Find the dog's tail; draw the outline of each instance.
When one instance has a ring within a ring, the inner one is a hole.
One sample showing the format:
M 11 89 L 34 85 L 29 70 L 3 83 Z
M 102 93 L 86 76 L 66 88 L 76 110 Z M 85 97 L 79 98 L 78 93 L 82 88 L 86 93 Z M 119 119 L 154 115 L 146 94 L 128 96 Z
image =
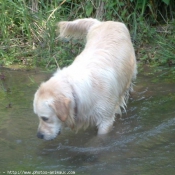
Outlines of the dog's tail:
M 73 21 L 63 21 L 58 23 L 59 32 L 60 34 L 59 36 L 62 38 L 69 37 L 79 39 L 84 38 L 87 34 L 89 30 L 92 26 L 100 23 L 101 22 L 96 19 L 90 18 L 86 18 L 82 19 L 78 19 Z

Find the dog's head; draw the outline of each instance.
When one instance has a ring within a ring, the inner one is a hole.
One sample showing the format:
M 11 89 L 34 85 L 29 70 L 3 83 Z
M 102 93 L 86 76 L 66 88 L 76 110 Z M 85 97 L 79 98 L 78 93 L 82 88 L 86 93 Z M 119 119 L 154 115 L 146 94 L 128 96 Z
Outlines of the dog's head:
M 58 91 L 59 87 L 55 88 L 55 84 L 50 83 L 46 82 L 47 83 L 42 83 L 41 85 L 35 94 L 33 103 L 34 111 L 38 116 L 39 118 L 39 125 L 37 135 L 37 137 L 42 139 L 49 140 L 53 139 L 59 134 L 60 134 L 62 127 L 67 119 L 69 115 L 70 105 L 70 99 L 66 98 L 62 93 Z

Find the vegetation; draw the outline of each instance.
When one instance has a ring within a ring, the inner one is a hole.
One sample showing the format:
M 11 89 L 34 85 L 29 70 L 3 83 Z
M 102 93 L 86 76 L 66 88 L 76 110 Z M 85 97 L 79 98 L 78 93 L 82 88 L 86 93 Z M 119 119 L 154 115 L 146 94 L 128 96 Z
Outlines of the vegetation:
M 174 19 L 175 15 L 175 4 L 174 0 L 110 0 L 59 0 L 8 0 L 4 1 L 0 1 L 0 9 L 1 13 L 0 24 L 0 65 L 4 65 L 7 66 L 12 64 L 25 65 L 29 67 L 38 66 L 54 69 L 59 66 L 62 67 L 71 63 L 76 55 L 82 50 L 83 44 L 76 41 L 60 41 L 57 36 L 56 31 L 56 22 L 63 20 L 72 20 L 77 18 L 92 17 L 102 20 L 112 20 L 124 22 L 129 28 L 135 48 L 138 60 L 142 62 L 157 65 L 167 65 L 171 66 L 175 64 L 175 23 Z

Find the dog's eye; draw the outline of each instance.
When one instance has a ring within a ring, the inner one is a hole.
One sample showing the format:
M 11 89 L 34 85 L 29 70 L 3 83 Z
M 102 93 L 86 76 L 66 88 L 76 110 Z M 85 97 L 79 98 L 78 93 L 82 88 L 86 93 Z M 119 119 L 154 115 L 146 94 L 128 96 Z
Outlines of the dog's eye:
M 48 121 L 48 118 L 46 117 L 41 117 L 43 121 Z

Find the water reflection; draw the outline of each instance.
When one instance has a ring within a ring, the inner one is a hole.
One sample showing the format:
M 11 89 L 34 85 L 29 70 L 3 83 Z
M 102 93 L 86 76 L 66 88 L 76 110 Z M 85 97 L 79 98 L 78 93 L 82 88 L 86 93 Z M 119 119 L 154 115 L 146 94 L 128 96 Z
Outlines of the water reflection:
M 0 80 L 0 158 L 0 174 L 9 170 L 15 171 L 20 170 L 32 171 L 36 170 L 47 171 L 75 171 L 76 174 L 83 174 L 87 175 L 91 174 L 104 175 L 102 174 L 119 175 L 144 174 L 175 174 L 175 168 L 174 162 L 175 156 L 175 142 L 174 138 L 175 130 L 175 110 L 174 106 L 175 102 L 175 81 L 174 76 L 170 75 L 168 70 L 159 70 L 155 73 L 151 70 L 146 69 L 139 73 L 134 93 L 132 95 L 128 104 L 127 113 L 123 113 L 122 117 L 117 116 L 113 131 L 106 136 L 96 137 L 96 128 L 89 128 L 86 131 L 82 130 L 76 134 L 68 129 L 65 129 L 64 132 L 53 141 L 44 141 L 36 138 L 36 132 L 38 125 L 38 119 L 33 113 L 33 109 L 32 104 L 33 100 L 33 96 L 39 84 L 50 76 L 50 73 L 34 71 L 24 71 L 2 70 L 0 72 L 6 78 Z

